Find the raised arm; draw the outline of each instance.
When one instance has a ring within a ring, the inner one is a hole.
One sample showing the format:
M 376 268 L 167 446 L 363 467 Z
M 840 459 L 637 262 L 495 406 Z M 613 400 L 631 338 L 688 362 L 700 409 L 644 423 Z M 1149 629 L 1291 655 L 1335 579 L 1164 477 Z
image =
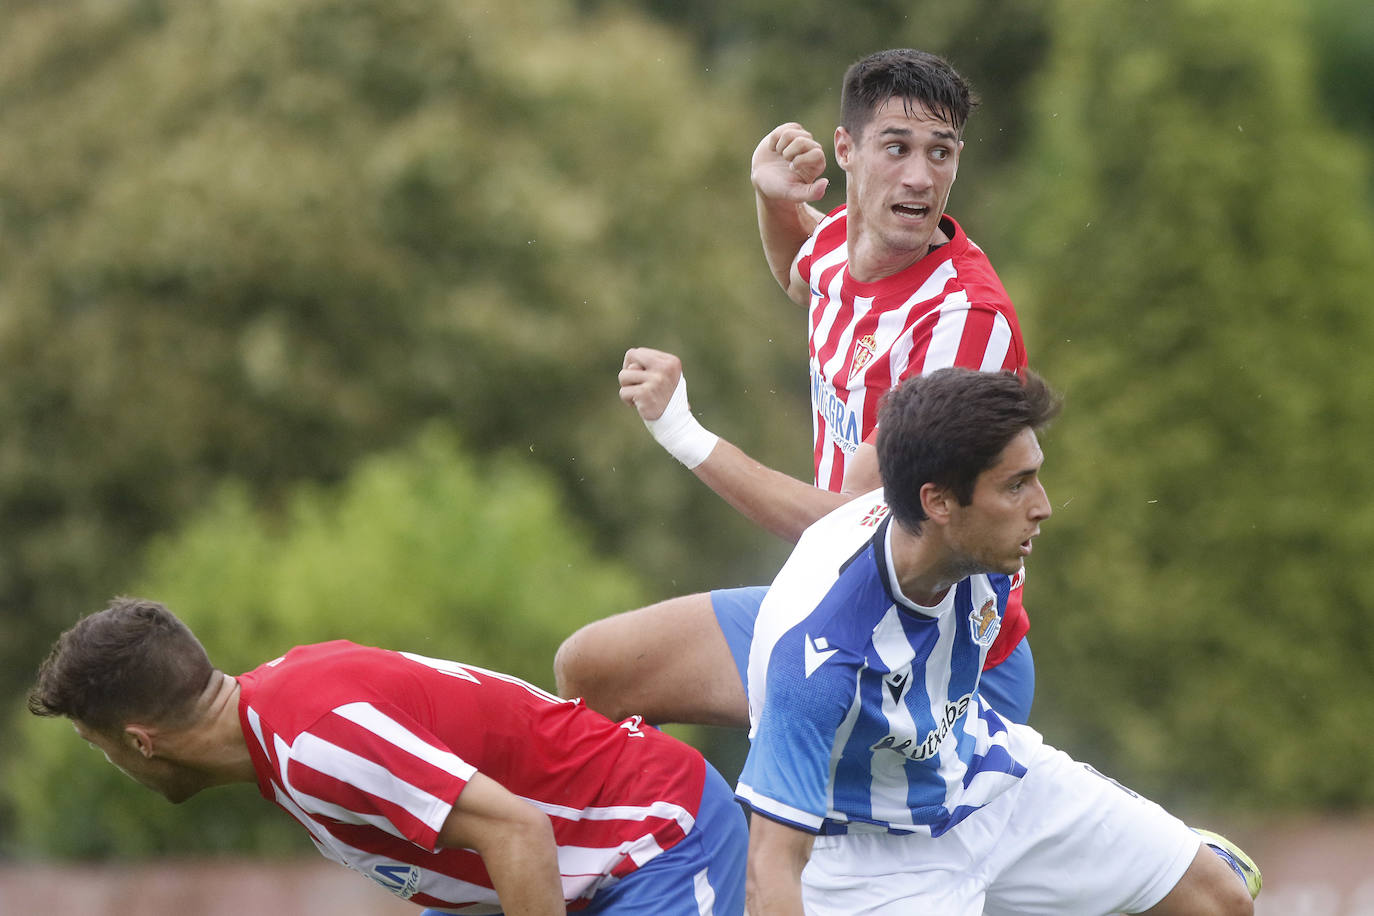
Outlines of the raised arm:
M 729 504 L 759 526 L 788 541 L 795 542 L 804 530 L 818 519 L 857 495 L 878 486 L 876 456 L 870 444 L 860 446 L 869 453 L 856 458 L 854 468 L 864 468 L 865 472 L 847 477 L 841 494 L 818 488 L 758 462 L 733 444 L 704 429 L 690 412 L 680 360 L 673 354 L 648 348 L 629 349 L 619 375 L 621 400 L 635 408 L 659 443 Z
M 776 280 L 794 301 L 804 305 L 807 300 L 806 284 L 794 269 L 794 262 L 798 252 L 824 215 L 809 202 L 820 200 L 829 183 L 823 176 L 827 162 L 823 148 L 800 124 L 790 122 L 778 126 L 760 141 L 751 159 L 751 178 L 755 191 L 760 235 L 766 259 Z
M 564 916 L 566 911 L 553 829 L 547 816 L 485 775 L 476 772 L 464 788 L 439 833 L 439 846 L 472 849 L 480 855 L 505 913 L 509 916 Z
M 750 916 L 803 916 L 801 883 L 801 874 L 809 859 L 814 838 L 811 834 L 756 814 L 751 819 L 747 871 L 746 908 Z

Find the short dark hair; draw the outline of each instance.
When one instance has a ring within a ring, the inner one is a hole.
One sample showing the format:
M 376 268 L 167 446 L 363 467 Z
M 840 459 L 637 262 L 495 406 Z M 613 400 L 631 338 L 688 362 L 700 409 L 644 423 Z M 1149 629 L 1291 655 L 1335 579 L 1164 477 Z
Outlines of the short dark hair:
M 840 124 L 857 140 L 878 108 L 890 98 L 903 99 L 910 112 L 917 104 L 961 134 L 978 100 L 968 82 L 943 59 L 931 53 L 912 49 L 891 49 L 874 53 L 852 64 L 845 73 L 842 90 Z
M 877 444 L 879 467 L 892 517 L 915 533 L 926 518 L 919 491 L 928 482 L 949 489 L 963 506 L 970 504 L 978 476 L 994 465 L 1004 449 L 1023 429 L 1042 429 L 1058 412 L 1062 401 L 1035 372 L 983 372 L 959 368 L 948 368 L 906 380 L 887 394 L 880 408 Z
M 39 669 L 37 679 L 28 696 L 28 710 L 38 716 L 65 716 L 101 731 L 117 730 L 130 723 L 175 724 L 194 707 L 215 671 L 202 645 L 186 625 L 160 603 L 136 598 L 117 597 L 103 610 L 84 617 L 60 636 Z

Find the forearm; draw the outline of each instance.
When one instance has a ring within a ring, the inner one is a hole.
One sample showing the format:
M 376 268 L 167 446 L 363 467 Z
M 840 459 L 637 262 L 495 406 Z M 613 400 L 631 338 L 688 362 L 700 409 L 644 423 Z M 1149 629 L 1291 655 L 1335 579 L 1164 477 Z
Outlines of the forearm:
M 746 887 L 746 912 L 751 916 L 804 916 L 800 881 L 773 873 L 757 875 L 754 869 L 750 869 Z
M 764 529 L 794 544 L 805 529 L 832 510 L 849 501 L 851 497 L 819 488 L 763 465 L 726 440 L 720 438 L 706 460 L 692 469 L 698 478 L 742 514 Z
M 746 885 L 746 909 L 750 916 L 803 916 L 801 876 L 809 857 L 813 838 L 797 830 L 776 823 L 756 813 L 751 822 Z
M 541 825 L 533 824 L 526 829 L 504 831 L 485 844 L 482 859 L 506 916 L 564 916 L 566 910 L 552 829 L 546 818 Z
M 768 266 L 780 286 L 791 294 L 792 266 L 797 254 L 823 217 L 821 212 L 808 203 L 773 199 L 756 192 L 756 202 L 760 236 Z
M 762 465 L 731 444 L 703 427 L 691 412 L 687 396 L 687 386 L 675 356 L 639 347 L 627 352 L 626 367 L 620 372 L 621 399 L 634 405 L 657 442 L 739 512 L 764 529 L 794 544 L 808 526 L 855 495 L 842 495 L 823 490 Z M 850 482 L 846 476 L 846 493 Z
M 480 856 L 506 916 L 566 916 L 555 834 L 547 816 L 482 773 L 474 773 L 458 798 L 439 832 L 439 847 L 471 849 Z

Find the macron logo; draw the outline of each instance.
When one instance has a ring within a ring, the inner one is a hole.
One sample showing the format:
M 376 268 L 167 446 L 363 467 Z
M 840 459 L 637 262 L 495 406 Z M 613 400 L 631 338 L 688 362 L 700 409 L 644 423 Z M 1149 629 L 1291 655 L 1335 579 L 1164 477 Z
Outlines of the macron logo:
M 830 646 L 824 637 L 814 639 L 807 634 L 805 640 L 805 676 L 808 678 L 826 661 L 839 650 Z

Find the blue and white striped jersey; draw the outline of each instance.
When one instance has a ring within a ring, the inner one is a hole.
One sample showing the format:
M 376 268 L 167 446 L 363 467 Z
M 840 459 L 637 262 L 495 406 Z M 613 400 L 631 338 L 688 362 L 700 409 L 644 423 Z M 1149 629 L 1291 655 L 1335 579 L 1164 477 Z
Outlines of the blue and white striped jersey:
M 1025 772 L 1002 719 L 979 698 L 978 685 L 986 653 L 997 633 L 1011 583 L 1005 575 L 974 575 L 952 587 L 937 608 L 920 607 L 902 595 L 892 568 L 888 509 L 881 490 L 849 502 L 807 530 L 770 588 L 756 623 L 749 661 L 750 751 L 735 794 L 755 812 L 810 832 L 836 833 L 856 829 L 940 835 L 1015 783 Z

